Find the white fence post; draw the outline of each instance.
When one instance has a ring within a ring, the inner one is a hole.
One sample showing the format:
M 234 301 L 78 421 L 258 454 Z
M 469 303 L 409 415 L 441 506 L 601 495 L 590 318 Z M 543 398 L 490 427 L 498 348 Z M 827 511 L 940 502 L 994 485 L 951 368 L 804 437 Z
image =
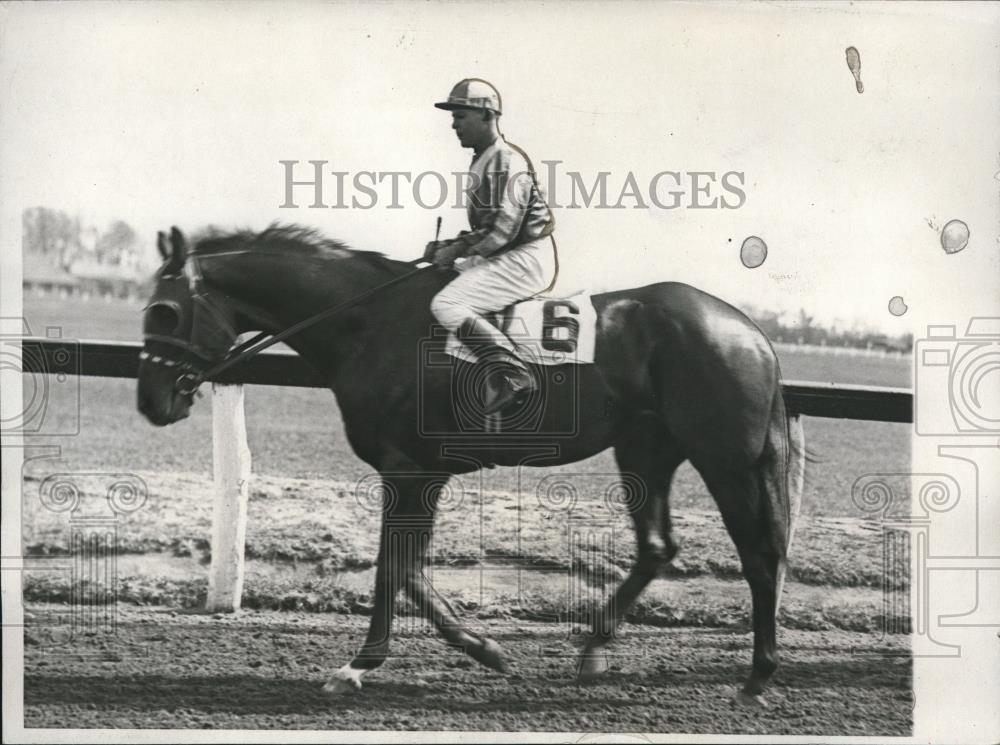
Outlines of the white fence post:
M 211 542 L 211 560 L 206 607 L 208 611 L 234 611 L 240 608 L 244 576 L 244 555 L 251 467 L 251 456 L 247 440 L 244 409 L 244 390 L 242 385 L 212 384 L 214 497 Z

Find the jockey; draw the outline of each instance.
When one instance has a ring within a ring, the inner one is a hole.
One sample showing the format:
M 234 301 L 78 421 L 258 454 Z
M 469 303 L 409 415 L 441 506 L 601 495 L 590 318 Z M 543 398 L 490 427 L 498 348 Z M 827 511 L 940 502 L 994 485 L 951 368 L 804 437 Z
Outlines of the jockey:
M 484 79 L 464 79 L 453 88 L 447 100 L 434 106 L 452 112 L 452 125 L 462 146 L 475 150 L 465 194 L 471 231 L 463 231 L 454 239 L 428 243 L 424 257 L 440 267 L 454 267 L 461 273 L 432 299 L 431 310 L 437 321 L 458 336 L 481 360 L 496 369 L 487 375 L 486 414 L 497 413 L 511 404 L 523 402 L 539 385 L 509 338 L 482 314 L 495 312 L 547 290 L 554 282 L 558 266 L 554 241 L 550 238 L 555 220 L 538 187 L 530 161 L 520 149 L 506 142 L 499 132 L 498 119 L 502 112 L 499 92 Z M 459 257 L 466 260 L 455 265 Z

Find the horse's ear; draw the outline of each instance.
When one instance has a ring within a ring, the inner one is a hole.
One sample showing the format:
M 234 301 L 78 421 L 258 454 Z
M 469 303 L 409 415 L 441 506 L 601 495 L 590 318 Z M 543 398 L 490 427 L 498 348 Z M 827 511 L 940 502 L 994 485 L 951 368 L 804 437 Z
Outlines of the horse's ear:
M 185 236 L 176 226 L 172 226 L 170 236 L 170 242 L 172 250 L 172 257 L 173 261 L 178 267 L 183 266 L 187 251 L 187 242 Z
M 157 236 L 157 248 L 163 260 L 169 259 L 171 255 L 167 242 L 167 235 L 162 231 L 158 231 Z

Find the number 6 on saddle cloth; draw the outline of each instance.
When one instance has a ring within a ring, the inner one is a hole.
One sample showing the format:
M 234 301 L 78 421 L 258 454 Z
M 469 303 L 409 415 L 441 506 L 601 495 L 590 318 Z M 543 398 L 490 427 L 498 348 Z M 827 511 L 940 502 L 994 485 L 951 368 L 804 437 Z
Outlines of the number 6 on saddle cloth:
M 529 436 L 573 437 L 578 431 L 578 366 L 594 363 L 597 314 L 589 294 L 581 293 L 567 298 L 537 298 L 515 304 L 492 316 L 491 320 L 517 347 L 516 352 L 524 361 L 542 368 L 536 375 L 539 379 L 539 389 L 520 405 L 500 416 L 485 414 L 482 393 L 485 377 L 489 375 L 490 365 L 479 364 L 475 353 L 455 335 L 438 326 L 431 338 L 423 340 L 421 349 L 422 375 L 445 369 L 450 377 L 452 416 L 442 416 L 439 399 L 424 401 L 420 394 L 419 430 L 422 436 L 486 435 L 507 434 Z M 551 416 L 554 411 L 562 412 L 562 416 Z M 442 336 L 446 336 L 442 353 Z
M 594 360 L 596 312 L 588 293 L 582 292 L 566 298 L 535 298 L 512 305 L 497 313 L 491 315 L 491 320 L 516 346 L 518 355 L 527 362 L 539 365 L 592 364 Z M 446 353 L 460 360 L 471 362 L 477 361 L 476 355 L 453 334 L 449 334 L 445 349 Z

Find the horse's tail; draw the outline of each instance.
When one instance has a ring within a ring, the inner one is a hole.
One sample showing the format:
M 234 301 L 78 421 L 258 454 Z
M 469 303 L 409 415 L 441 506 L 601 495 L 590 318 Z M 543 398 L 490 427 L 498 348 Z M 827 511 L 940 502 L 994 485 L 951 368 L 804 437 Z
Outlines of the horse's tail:
M 766 518 L 768 522 L 768 533 L 778 560 L 776 583 L 776 616 L 780 604 L 787 566 L 787 560 L 800 510 L 804 481 L 804 468 L 806 460 L 806 450 L 801 418 L 787 413 L 780 386 L 774 396 L 764 455 L 764 467 L 761 473 L 761 491 L 766 503 Z

